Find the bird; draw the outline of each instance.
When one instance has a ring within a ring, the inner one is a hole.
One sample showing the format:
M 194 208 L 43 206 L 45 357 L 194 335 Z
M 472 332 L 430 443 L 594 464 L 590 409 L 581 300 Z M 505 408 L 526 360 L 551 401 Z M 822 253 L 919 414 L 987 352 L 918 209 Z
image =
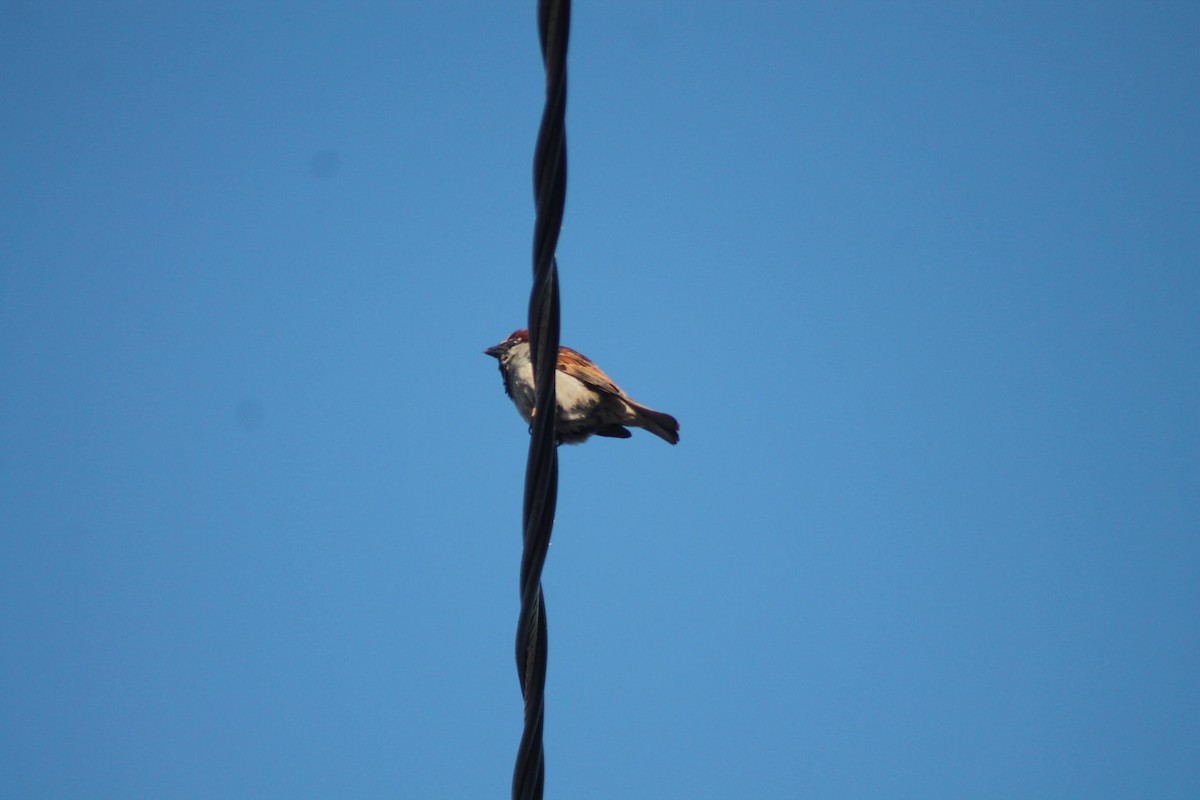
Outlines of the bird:
M 679 442 L 679 424 L 673 416 L 649 408 L 634 401 L 623 391 L 590 359 L 569 347 L 561 346 L 558 351 L 556 378 L 557 444 L 580 444 L 592 436 L 626 439 L 632 435 L 626 426 L 642 428 L 673 445 Z M 498 359 L 505 391 L 526 423 L 532 423 L 535 400 L 534 375 L 528 331 L 519 328 L 500 343 L 485 350 L 484 354 Z

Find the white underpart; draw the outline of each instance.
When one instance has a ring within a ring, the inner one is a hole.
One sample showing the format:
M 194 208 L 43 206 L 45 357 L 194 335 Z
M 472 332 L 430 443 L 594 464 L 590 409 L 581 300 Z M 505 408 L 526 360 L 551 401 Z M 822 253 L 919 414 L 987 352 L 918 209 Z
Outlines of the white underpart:
M 577 379 L 556 369 L 556 401 L 562 412 L 560 419 L 564 421 L 574 421 L 586 416 L 601 401 L 601 394 Z M 515 369 L 519 380 L 513 382 L 512 388 L 514 404 L 526 422 L 531 422 L 535 402 L 533 365 L 530 356 L 529 344 L 518 344 L 510 349 L 504 357 L 509 370 Z

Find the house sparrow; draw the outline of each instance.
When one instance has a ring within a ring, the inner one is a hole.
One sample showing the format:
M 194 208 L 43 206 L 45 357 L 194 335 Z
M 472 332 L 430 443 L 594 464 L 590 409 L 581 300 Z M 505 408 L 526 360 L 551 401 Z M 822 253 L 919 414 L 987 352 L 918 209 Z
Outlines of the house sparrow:
M 558 444 L 580 444 L 592 435 L 615 438 L 629 438 L 632 434 L 624 426 L 640 427 L 675 445 L 679 440 L 679 424 L 672 416 L 650 409 L 635 402 L 618 387 L 591 360 L 570 348 L 560 346 L 557 362 L 556 383 Z M 498 359 L 505 390 L 527 423 L 532 421 L 535 400 L 534 375 L 528 332 L 523 329 L 514 332 L 503 342 L 483 352 Z

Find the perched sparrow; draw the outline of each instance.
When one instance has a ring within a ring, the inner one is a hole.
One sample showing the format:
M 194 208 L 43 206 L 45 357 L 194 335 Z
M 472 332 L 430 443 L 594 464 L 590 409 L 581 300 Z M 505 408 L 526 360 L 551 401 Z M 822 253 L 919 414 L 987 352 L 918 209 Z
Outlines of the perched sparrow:
M 557 362 L 556 382 L 558 443 L 579 444 L 592 435 L 615 438 L 628 438 L 632 435 L 624 426 L 640 427 L 675 445 L 679 440 L 679 424 L 672 416 L 650 409 L 635 402 L 618 387 L 588 358 L 568 347 L 560 347 Z M 533 364 L 527 330 L 521 329 L 514 332 L 503 342 L 483 352 L 498 359 L 505 390 L 526 422 L 532 422 L 535 396 Z

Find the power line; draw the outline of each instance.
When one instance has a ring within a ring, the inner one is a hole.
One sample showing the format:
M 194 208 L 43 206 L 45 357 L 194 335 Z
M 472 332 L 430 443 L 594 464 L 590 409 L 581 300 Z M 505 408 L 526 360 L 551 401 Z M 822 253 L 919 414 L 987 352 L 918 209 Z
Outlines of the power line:
M 547 661 L 547 619 L 540 579 L 550 542 L 557 497 L 556 402 L 555 377 L 560 335 L 559 289 L 555 253 L 564 211 L 567 170 L 565 115 L 567 90 L 566 63 L 570 16 L 570 0 L 540 0 L 538 6 L 539 37 L 546 76 L 546 98 L 534 156 L 534 186 L 536 213 L 533 248 L 533 281 L 527 322 L 535 373 L 535 406 L 527 465 L 523 514 L 524 545 L 520 576 L 521 607 L 516 638 L 516 664 L 525 706 L 525 723 L 514 770 L 513 800 L 542 800 L 545 774 L 543 745 L 545 680 Z

